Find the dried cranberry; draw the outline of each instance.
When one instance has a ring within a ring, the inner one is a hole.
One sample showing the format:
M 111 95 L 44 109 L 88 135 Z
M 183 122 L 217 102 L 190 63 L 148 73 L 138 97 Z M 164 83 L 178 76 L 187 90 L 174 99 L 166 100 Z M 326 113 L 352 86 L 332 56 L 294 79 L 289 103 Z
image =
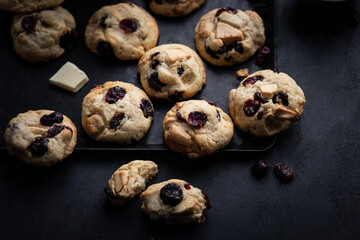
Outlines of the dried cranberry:
M 259 111 L 258 116 L 257 114 L 257 119 L 260 120 L 261 120 L 262 117 L 264 113 L 264 111 Z
M 120 21 L 119 25 L 121 29 L 122 29 L 127 33 L 131 33 L 136 31 L 138 27 L 138 25 L 134 20 L 128 19 L 124 19 Z
M 112 46 L 109 42 L 104 41 L 100 41 L 97 46 L 97 52 L 98 52 L 100 56 L 107 57 L 114 57 L 114 52 Z
M 237 13 L 237 10 L 233 8 L 229 7 L 225 8 L 221 8 L 216 12 L 215 17 L 217 17 L 222 13 L 226 11 L 227 12 L 235 14 Z
M 108 27 L 106 23 L 105 22 L 108 17 L 107 16 L 103 16 L 100 20 L 99 25 L 100 23 L 100 26 L 104 28 L 104 29 Z
M 267 163 L 266 164 L 263 160 L 259 160 L 261 161 L 258 161 L 253 165 L 251 169 L 253 174 L 257 177 L 261 177 L 265 175 L 269 167 Z
M 182 122 L 186 122 L 186 121 L 181 115 L 177 109 L 176 111 L 176 115 L 177 119 L 181 121 Z
M 144 99 L 142 99 L 141 102 L 140 107 L 142 110 L 145 117 L 145 118 L 152 117 L 153 117 L 154 112 L 153 108 L 151 104 L 148 100 Z
M 225 46 L 226 51 L 231 51 L 233 49 L 237 52 L 241 54 L 243 53 L 243 49 L 242 44 L 237 42 L 237 41 L 223 45 Z
M 119 100 L 122 100 L 126 94 L 126 91 L 122 88 L 120 86 L 116 86 L 114 87 L 109 89 L 106 94 L 105 97 L 105 101 L 110 104 L 114 104 L 115 103 Z
M 216 106 L 216 104 L 210 101 L 207 101 L 209 105 Z
M 159 65 L 159 63 L 160 63 L 158 59 L 156 59 L 156 57 L 159 53 L 160 55 L 160 52 L 155 52 L 151 57 L 151 67 L 154 69 L 156 69 L 157 65 Z
M 274 170 L 275 174 L 280 180 L 285 181 L 290 181 L 294 179 L 295 175 L 294 171 L 291 167 L 283 165 L 280 163 L 279 163 L 275 165 Z
M 169 98 L 174 101 L 179 101 L 183 99 L 183 95 L 184 91 L 175 91 L 173 94 L 169 95 Z
M 245 114 L 245 115 L 251 117 L 249 116 L 254 116 L 259 109 L 261 105 L 261 103 L 259 101 L 250 99 L 248 100 L 244 103 L 243 109 Z
M 48 150 L 48 138 L 42 137 L 37 137 L 33 143 L 32 143 L 30 147 L 31 153 L 35 155 L 40 156 L 44 155 Z
M 255 76 L 254 76 L 246 78 L 243 82 L 243 86 L 246 86 L 248 84 L 252 84 L 252 85 L 256 83 L 258 81 L 262 81 L 263 77 L 259 75 Z
M 125 114 L 121 113 L 115 113 L 113 118 L 110 123 L 110 127 L 111 129 L 115 129 L 120 125 L 121 121 L 125 118 Z
M 165 185 L 160 191 L 160 197 L 165 205 L 175 206 L 181 202 L 183 197 L 183 195 L 182 190 L 180 186 L 174 183 L 172 183 Z
M 200 192 L 203 194 L 203 195 L 206 201 L 205 206 L 208 208 L 206 209 L 211 209 L 212 207 L 211 202 L 210 204 L 210 200 L 207 194 L 203 191 Z
M 178 75 L 181 76 L 184 72 L 184 68 L 183 67 L 179 67 L 177 70 Z
M 66 32 L 60 37 L 59 45 L 60 47 L 66 49 L 64 50 L 69 50 L 73 49 L 76 45 L 77 41 L 77 33 L 73 30 Z
M 64 125 L 55 125 L 55 126 L 49 129 L 47 133 L 47 137 L 50 138 L 54 137 L 62 131 L 65 127 Z
M 282 92 L 278 92 L 275 94 L 274 95 L 272 100 L 274 104 L 279 103 L 280 100 L 282 103 L 282 105 L 287 106 L 288 106 L 289 102 L 288 101 L 288 95 L 286 93 Z
M 260 48 L 260 49 L 257 56 L 256 60 L 256 64 L 258 65 L 262 65 L 270 56 L 271 55 L 271 51 L 269 47 L 263 46 L 265 47 Z
M 267 103 L 268 101 L 269 100 L 265 100 L 261 95 L 259 92 L 256 92 L 254 96 L 254 99 L 260 102 L 261 103 Z
M 108 186 L 107 185 L 104 189 L 105 194 L 109 197 L 107 198 L 113 199 L 111 200 L 116 200 L 118 198 Z
M 40 123 L 45 126 L 51 126 L 55 123 L 61 123 L 63 120 L 63 114 L 59 112 L 54 112 L 52 113 L 47 115 L 43 115 L 40 119 Z
M 153 72 L 150 76 L 148 80 L 148 82 L 151 88 L 152 88 L 156 91 L 161 91 L 161 88 L 167 85 L 165 84 L 164 84 L 159 80 L 158 76 L 158 72 L 154 71 L 156 72 Z
M 190 183 L 186 183 L 184 186 L 184 187 L 186 190 L 190 190 L 191 188 Z
M 217 111 L 217 116 L 216 116 L 219 120 L 220 122 L 221 120 L 221 116 L 219 111 Z
M 37 17 L 33 16 L 27 16 L 22 19 L 22 28 L 28 33 L 29 33 L 33 32 L 37 23 L 38 19 Z
M 196 111 L 192 111 L 188 116 L 188 123 L 193 126 L 196 127 L 202 127 L 206 124 L 207 120 L 207 115 L 204 113 L 203 113 Z
M 216 59 L 218 59 L 221 57 L 217 56 L 217 53 L 210 48 L 211 47 L 205 46 L 205 49 L 208 54 L 212 57 Z

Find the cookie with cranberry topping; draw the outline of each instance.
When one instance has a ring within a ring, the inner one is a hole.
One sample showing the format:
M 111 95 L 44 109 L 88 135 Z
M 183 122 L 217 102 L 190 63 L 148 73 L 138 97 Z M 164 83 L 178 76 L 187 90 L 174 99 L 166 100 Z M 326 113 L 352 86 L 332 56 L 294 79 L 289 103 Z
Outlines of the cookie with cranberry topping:
M 142 139 L 149 129 L 153 118 L 154 110 L 153 105 L 144 91 L 132 84 L 119 81 L 112 82 L 107 82 L 93 89 L 84 97 L 82 105 L 82 125 L 89 136 L 96 140 L 108 142 L 114 142 L 124 144 L 130 144 Z
M 229 98 L 229 112 L 236 126 L 241 130 L 245 132 L 249 132 L 260 137 L 270 136 L 278 133 L 288 128 L 292 122 L 299 120 L 303 111 L 303 106 L 306 102 L 304 94 L 302 90 L 291 77 L 284 73 L 276 73 L 270 70 L 263 70 L 252 74 L 243 80 L 238 88 L 230 91 Z
M 138 70 L 142 86 L 149 96 L 172 101 L 179 101 L 185 99 L 190 98 L 200 91 L 206 82 L 206 75 L 204 65 L 197 53 L 188 47 L 180 44 L 166 44 L 154 48 L 146 52 L 140 60 L 138 64 Z
M 87 47 L 93 52 L 101 56 L 108 58 L 116 57 L 121 60 L 138 60 L 148 50 L 156 46 L 158 40 L 159 32 L 156 20 L 146 11 L 142 8 L 130 2 L 126 3 L 121 3 L 114 5 L 106 6 L 95 12 L 91 17 L 88 22 L 85 33 L 85 39 Z
M 52 8 L 53 8 L 61 4 L 65 0 L 13 0 L 0 0 L 0 9 L 7 11 L 21 13 L 29 13 L 45 9 Z
M 151 0 L 149 6 L 152 11 L 157 14 L 170 17 L 175 17 L 184 16 L 189 14 L 198 8 L 203 4 L 204 4 L 206 0 Z
M 200 223 L 205 221 L 204 211 L 211 208 L 208 196 L 201 190 L 191 185 L 185 181 L 177 179 L 172 179 L 167 181 L 149 186 L 140 196 L 143 201 L 141 208 L 141 210 L 149 216 L 151 220 L 157 220 L 162 219 L 168 224 L 177 224 Z
M 16 157 L 27 164 L 31 165 L 44 167 L 49 166 L 61 161 L 72 153 L 77 141 L 77 129 L 71 120 L 61 113 L 49 110 L 31 110 L 24 113 L 18 114 L 15 118 L 11 119 L 6 130 L 4 135 L 7 148 L 10 154 L 11 155 Z
M 163 121 L 164 138 L 166 143 L 171 150 L 182 153 L 190 158 L 197 158 L 212 154 L 228 145 L 232 138 L 233 134 L 233 124 L 231 118 L 219 108 L 212 103 L 202 100 L 188 100 L 190 101 L 177 102 L 174 106 L 166 115 Z
M 44 10 L 28 14 L 18 14 L 14 15 L 11 30 L 11 34 L 13 42 L 14 50 L 20 57 L 30 62 L 43 62 L 57 58 L 63 54 L 67 50 L 71 49 L 76 45 L 77 37 L 75 30 L 76 25 L 73 16 L 66 10 L 59 6 L 49 10 Z
M 265 43 L 265 32 L 263 22 L 260 16 L 256 12 L 247 10 L 246 12 L 229 7 L 223 8 L 215 9 L 202 16 L 195 29 L 195 41 L 196 47 L 201 56 L 211 64 L 219 66 L 234 65 L 245 61 L 255 54 L 255 52 Z

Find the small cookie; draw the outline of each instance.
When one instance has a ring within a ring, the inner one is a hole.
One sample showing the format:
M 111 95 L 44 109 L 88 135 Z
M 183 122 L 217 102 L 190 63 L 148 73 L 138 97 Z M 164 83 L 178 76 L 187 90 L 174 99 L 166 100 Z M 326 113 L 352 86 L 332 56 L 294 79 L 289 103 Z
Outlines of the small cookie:
M 304 94 L 302 90 L 291 77 L 284 73 L 276 73 L 270 70 L 264 70 L 253 73 L 241 82 L 239 87 L 230 91 L 229 98 L 229 112 L 237 127 L 244 132 L 248 132 L 261 137 L 273 135 L 287 129 L 292 122 L 299 120 L 303 111 L 303 106 L 306 102 Z
M 152 11 L 157 14 L 170 17 L 175 17 L 184 16 L 189 14 L 198 8 L 203 4 L 204 4 L 206 0 L 151 0 L 151 1 L 149 6 Z
M 151 161 L 135 160 L 131 162 L 123 165 L 116 171 L 114 173 L 108 182 L 108 186 L 104 190 L 107 195 L 109 200 L 115 205 L 121 205 L 126 203 L 130 199 L 137 195 L 145 189 L 146 182 L 147 182 L 155 176 L 158 170 L 156 164 Z
M 218 108 L 212 103 L 202 100 L 190 100 L 187 101 L 176 103 L 174 107 L 167 113 L 163 121 L 163 127 L 165 142 L 171 150 L 182 153 L 190 158 L 197 158 L 209 155 L 225 147 L 231 141 L 233 134 L 233 124 L 231 118 L 219 108 Z
M 103 7 L 92 15 L 88 22 L 85 33 L 85 39 L 87 47 L 93 52 L 105 57 L 116 57 L 121 60 L 137 60 L 148 50 L 156 46 L 158 40 L 159 32 L 156 21 L 148 12 L 134 4 L 129 2 L 130 3 L 121 3 L 114 5 Z
M 118 81 L 113 82 L 107 82 L 93 89 L 84 97 L 82 105 L 82 125 L 89 136 L 96 140 L 110 142 L 115 142 L 125 144 L 131 144 L 132 142 L 141 140 L 147 132 L 150 127 L 153 117 L 154 112 L 152 104 L 144 91 L 132 84 Z
M 43 62 L 57 58 L 63 54 L 67 50 L 73 48 L 76 43 L 75 21 L 72 15 L 62 7 L 59 6 L 51 10 L 45 10 L 28 14 L 16 14 L 13 18 L 13 23 L 11 27 L 11 34 L 15 52 L 22 58 L 30 62 Z
M 206 82 L 206 75 L 204 65 L 200 57 L 193 50 L 186 46 L 179 44 L 166 44 L 154 48 L 146 52 L 140 60 L 138 64 L 138 71 L 140 75 L 140 80 L 144 89 L 149 96 L 157 98 L 175 101 L 190 98 L 200 91 Z
M 53 8 L 59 5 L 65 1 L 63 0 L 12 0 L 0 0 L 0 9 L 7 11 L 21 13 L 29 13 L 45 9 L 52 8 Z
M 18 114 L 15 118 L 11 119 L 5 132 L 5 140 L 7 148 L 10 154 L 20 159 L 27 164 L 44 167 L 52 165 L 62 160 L 72 153 L 77 141 L 77 129 L 71 120 L 60 112 L 56 112 L 49 110 L 41 110 L 33 111 L 31 110 L 27 112 Z
M 167 224 L 178 224 L 197 223 L 201 223 L 205 221 L 204 210 L 211 207 L 208 196 L 204 192 L 199 189 L 194 187 L 185 181 L 177 179 L 173 179 L 149 186 L 140 196 L 143 201 L 141 208 L 142 211 L 148 214 L 151 220 L 163 219 Z
M 219 66 L 232 65 L 243 62 L 250 58 L 265 42 L 265 32 L 263 22 L 260 16 L 256 12 L 247 10 L 245 12 L 228 7 L 226 8 L 215 9 L 202 16 L 195 29 L 195 41 L 196 47 L 202 57 L 210 63 Z

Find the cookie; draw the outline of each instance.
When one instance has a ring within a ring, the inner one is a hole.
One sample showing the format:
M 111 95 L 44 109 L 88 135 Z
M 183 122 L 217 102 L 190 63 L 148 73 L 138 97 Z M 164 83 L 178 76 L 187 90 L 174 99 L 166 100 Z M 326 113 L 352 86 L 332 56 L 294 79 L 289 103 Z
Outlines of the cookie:
M 197 158 L 209 155 L 225 147 L 230 141 L 233 135 L 233 124 L 231 118 L 219 108 L 212 103 L 202 100 L 191 100 L 187 101 L 176 103 L 174 107 L 167 113 L 163 121 L 163 127 L 165 142 L 171 150 L 182 153 L 190 158 Z
M 123 165 L 116 171 L 114 173 L 108 182 L 108 186 L 104 190 L 107 195 L 109 200 L 111 201 L 113 205 L 121 205 L 126 203 L 130 199 L 139 194 L 145 189 L 145 184 L 156 175 L 157 171 L 158 171 L 157 166 L 154 162 L 150 161 L 139 160 L 135 160 L 131 162 Z
M 206 75 L 204 65 L 201 59 L 193 50 L 186 46 L 179 44 L 166 44 L 154 48 L 146 52 L 140 60 L 138 64 L 138 70 L 140 77 L 141 84 L 148 95 L 156 98 L 177 101 L 184 99 L 190 98 L 200 91 L 206 82 Z
M 203 4 L 204 4 L 206 0 L 151 0 L 149 6 L 152 11 L 157 14 L 170 17 L 175 17 L 184 16 L 189 14 L 198 8 Z
M 88 22 L 85 33 L 85 39 L 87 47 L 93 52 L 101 56 L 111 58 L 114 56 L 121 60 L 138 60 L 148 50 L 156 46 L 158 40 L 159 32 L 156 20 L 146 11 L 142 8 L 132 3 L 128 2 L 104 7 L 99 10 L 92 15 Z
M 33 111 L 31 110 L 27 112 L 18 114 L 15 118 L 11 119 L 6 130 L 4 135 L 7 148 L 10 154 L 11 155 L 16 157 L 27 164 L 44 167 L 49 166 L 61 161 L 72 153 L 77 141 L 77 129 L 71 120 L 60 112 L 56 112 L 49 110 L 41 110 Z
M 65 0 L 12 0 L 0 0 L 0 9 L 7 11 L 21 13 L 29 13 L 49 8 L 53 8 L 61 4 Z
M 304 94 L 302 90 L 291 77 L 284 73 L 276 73 L 270 70 L 263 70 L 252 74 L 243 80 L 238 88 L 230 91 L 229 98 L 229 112 L 234 122 L 239 129 L 245 132 L 249 132 L 260 137 L 270 136 L 287 129 L 292 122 L 299 120 L 303 111 L 303 106 L 306 102 Z
M 208 196 L 204 192 L 197 188 L 182 180 L 176 179 L 172 179 L 167 181 L 149 186 L 140 196 L 143 201 L 141 208 L 142 211 L 149 215 L 151 220 L 163 219 L 168 224 L 178 224 L 197 223 L 201 223 L 205 221 L 204 210 L 211 207 Z
M 260 16 L 256 12 L 247 10 L 245 12 L 227 7 L 229 8 L 223 8 L 215 9 L 202 16 L 195 29 L 195 41 L 196 47 L 200 55 L 211 64 L 219 66 L 226 66 L 244 62 L 245 61 L 255 54 L 255 52 L 265 43 L 265 32 L 263 22 Z
M 59 6 L 51 10 L 44 10 L 28 14 L 16 14 L 13 18 L 13 22 L 11 28 L 11 34 L 13 42 L 14 50 L 20 57 L 30 62 L 43 62 L 57 58 L 63 54 L 67 50 L 73 48 L 76 43 L 75 21 L 72 15 L 62 7 Z
M 124 144 L 129 144 L 142 139 L 150 127 L 154 113 L 153 106 L 145 92 L 138 88 L 132 84 L 118 81 L 113 82 L 107 82 L 93 89 L 84 97 L 82 105 L 82 125 L 89 136 L 96 140 L 110 142 L 114 142 Z

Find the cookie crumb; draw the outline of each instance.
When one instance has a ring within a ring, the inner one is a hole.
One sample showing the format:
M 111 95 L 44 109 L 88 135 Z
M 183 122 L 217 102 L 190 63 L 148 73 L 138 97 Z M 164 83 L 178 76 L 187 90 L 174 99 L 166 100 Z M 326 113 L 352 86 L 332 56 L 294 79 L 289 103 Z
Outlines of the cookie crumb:
M 242 80 L 248 76 L 249 76 L 248 71 L 248 69 L 241 69 L 237 71 L 236 74 L 237 78 L 240 80 Z

